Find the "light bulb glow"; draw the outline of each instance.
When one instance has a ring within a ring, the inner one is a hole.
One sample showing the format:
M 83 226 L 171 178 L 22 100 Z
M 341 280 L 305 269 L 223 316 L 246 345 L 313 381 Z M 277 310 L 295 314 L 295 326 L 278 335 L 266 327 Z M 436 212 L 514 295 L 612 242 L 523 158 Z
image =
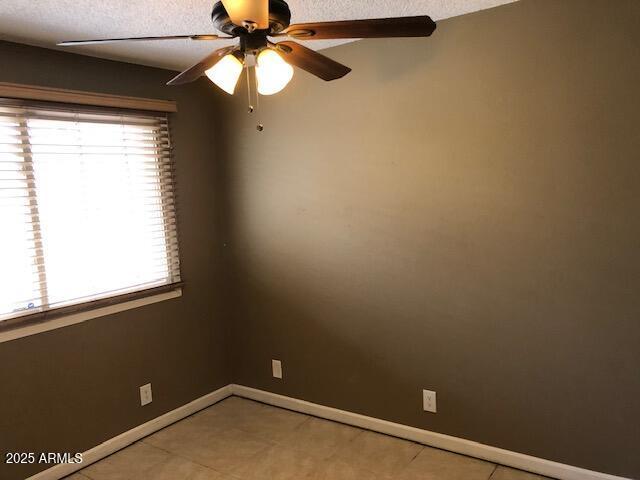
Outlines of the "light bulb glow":
M 293 68 L 282 59 L 278 53 L 270 49 L 265 49 L 258 55 L 256 68 L 257 86 L 258 92 L 262 95 L 271 95 L 281 91 L 289 83 L 293 76 Z
M 233 95 L 234 92 L 243 68 L 243 65 L 232 53 L 225 56 L 211 68 L 205 72 L 208 78 L 216 85 L 229 94 Z

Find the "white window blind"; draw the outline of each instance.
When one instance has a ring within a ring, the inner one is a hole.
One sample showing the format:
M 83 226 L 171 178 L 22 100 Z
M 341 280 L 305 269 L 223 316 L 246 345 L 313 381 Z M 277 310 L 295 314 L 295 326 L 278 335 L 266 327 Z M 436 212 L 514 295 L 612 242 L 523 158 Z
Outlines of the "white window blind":
M 105 112 L 27 105 L 0 99 L 0 326 L 4 320 L 178 283 L 180 279 L 168 122 L 165 115 Z

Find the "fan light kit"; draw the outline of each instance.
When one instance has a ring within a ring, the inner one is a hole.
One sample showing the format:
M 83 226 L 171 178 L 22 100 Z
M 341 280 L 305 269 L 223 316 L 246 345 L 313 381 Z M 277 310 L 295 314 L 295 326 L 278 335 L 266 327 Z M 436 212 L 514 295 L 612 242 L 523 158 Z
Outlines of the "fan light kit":
M 238 38 L 239 44 L 218 49 L 168 82 L 168 85 L 178 85 L 192 82 L 205 75 L 215 84 L 229 94 L 233 94 L 242 72 L 246 71 L 249 99 L 249 112 L 254 110 L 251 104 L 251 85 L 249 69 L 254 67 L 256 92 L 261 95 L 271 95 L 283 90 L 292 78 L 294 65 L 326 81 L 336 80 L 348 74 L 351 69 L 294 41 L 288 40 L 275 43 L 271 40 L 286 37 L 303 41 L 319 39 L 347 39 L 403 37 L 426 37 L 432 34 L 437 25 L 427 16 L 423 16 L 295 24 L 290 26 L 291 12 L 285 0 L 221 0 L 214 5 L 211 17 L 214 26 L 223 34 L 183 35 L 72 41 L 62 42 L 58 46 L 70 46 L 118 42 L 187 39 L 195 41 L 209 41 Z
M 233 94 L 239 78 L 242 72 L 243 66 L 242 62 L 233 54 L 229 54 L 224 57 L 216 64 L 208 70 L 205 73 L 212 82 L 229 94 Z

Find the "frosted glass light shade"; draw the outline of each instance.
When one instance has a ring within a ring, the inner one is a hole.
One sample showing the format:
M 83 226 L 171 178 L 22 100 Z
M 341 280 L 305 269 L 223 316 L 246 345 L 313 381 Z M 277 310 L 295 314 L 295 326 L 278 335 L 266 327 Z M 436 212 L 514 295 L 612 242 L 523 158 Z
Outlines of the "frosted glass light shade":
M 243 64 L 232 54 L 228 54 L 211 68 L 205 72 L 208 78 L 215 84 L 227 93 L 232 95 L 234 92 L 243 68 Z
M 271 95 L 283 90 L 293 77 L 293 68 L 282 59 L 278 53 L 270 49 L 265 49 L 258 55 L 256 68 L 257 86 L 258 92 L 262 95 Z

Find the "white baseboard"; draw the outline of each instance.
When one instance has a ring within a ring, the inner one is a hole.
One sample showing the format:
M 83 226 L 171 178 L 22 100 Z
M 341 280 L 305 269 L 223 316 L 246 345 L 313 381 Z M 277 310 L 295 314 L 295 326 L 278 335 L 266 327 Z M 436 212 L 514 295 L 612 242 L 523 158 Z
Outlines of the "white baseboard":
M 561 480 L 630 480 L 625 478 L 589 470 L 514 452 L 455 437 L 370 417 L 260 390 L 235 384 L 230 386 L 234 395 L 299 412 L 334 421 L 413 441 L 419 443 L 534 473 L 547 476 Z
M 228 385 L 219 389 L 130 430 L 108 440 L 88 450 L 83 453 L 83 462 L 79 464 L 60 464 L 34 475 L 26 480 L 58 480 L 79 470 L 165 427 L 214 404 L 232 395 L 232 385 Z
M 621 477 L 589 470 L 506 450 L 459 438 L 362 415 L 236 384 L 230 384 L 104 442 L 83 453 L 83 464 L 63 464 L 54 466 L 31 477 L 26 480 L 58 480 L 79 470 L 171 424 L 212 405 L 232 395 L 243 397 L 279 407 L 401 438 L 438 448 L 561 480 L 632 480 Z

